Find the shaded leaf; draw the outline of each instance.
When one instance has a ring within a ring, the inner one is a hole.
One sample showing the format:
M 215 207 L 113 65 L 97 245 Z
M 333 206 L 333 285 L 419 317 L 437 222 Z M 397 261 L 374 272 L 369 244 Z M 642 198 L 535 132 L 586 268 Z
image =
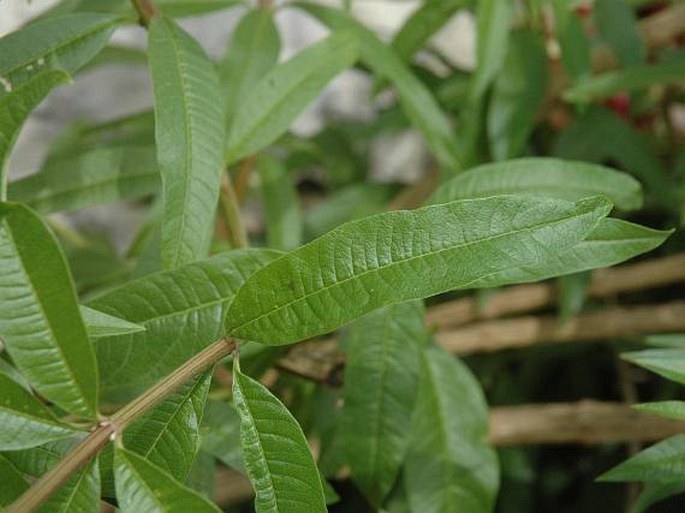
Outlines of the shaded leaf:
M 8 460 L 4 456 L 0 454 L 0 476 L 3 476 L 0 480 L 0 510 L 12 503 L 29 488 L 29 484 L 24 478 L 21 472 Z
M 226 465 L 245 474 L 242 451 L 240 444 L 240 415 L 234 406 L 225 402 L 209 399 L 207 402 L 205 414 L 203 418 L 201 442 L 202 450 L 210 454 Z
M 148 55 L 154 94 L 157 154 L 163 187 L 164 208 L 162 227 L 162 259 L 164 267 L 172 269 L 207 256 L 219 193 L 221 172 L 223 168 L 222 155 L 224 139 L 224 123 L 218 77 L 213 64 L 196 41 L 170 19 L 155 17 L 150 24 Z
M 461 199 L 484 197 L 502 194 L 518 194 L 575 200 L 594 195 L 602 194 L 610 198 L 617 207 L 626 210 L 639 209 L 642 204 L 642 193 L 640 183 L 629 175 L 603 166 L 574 161 L 568 161 L 544 157 L 530 157 L 482 165 L 464 172 L 442 184 L 431 197 L 431 202 L 440 203 Z
M 61 423 L 33 396 L 19 384 L 4 374 L 0 374 L 0 424 L 2 428 L 0 432 L 0 450 L 19 450 L 41 445 L 47 442 L 68 437 L 74 434 L 75 429 Z
M 479 0 L 477 7 L 477 29 L 476 58 L 477 66 L 472 79 L 472 85 L 471 96 L 474 100 L 482 96 L 501 69 L 505 61 L 509 38 L 510 20 L 512 13 L 511 3 L 494 0 Z
M 158 406 L 135 421 L 124 431 L 123 440 L 126 447 L 162 469 L 176 479 L 182 482 L 186 479 L 189 471 L 195 459 L 199 444 L 199 428 L 211 379 L 211 372 L 207 372 L 185 384 L 162 401 Z
M 327 512 L 320 476 L 308 445 L 300 426 L 283 404 L 262 385 L 240 372 L 239 363 L 237 357 L 234 361 L 234 370 L 233 397 L 241 419 L 240 435 L 245 465 L 256 493 L 255 508 L 257 513 L 284 513 Z
M 626 67 L 639 64 L 644 61 L 645 51 L 638 30 L 637 20 L 635 14 L 634 7 L 627 2 L 611 0 L 596 0 L 593 7 L 595 21 L 601 37 L 608 42 L 622 66 Z
M 3 306 L 0 310 L 0 335 L 13 362 L 39 393 L 68 412 L 93 419 L 97 408 L 98 376 L 94 353 L 78 308 L 73 284 L 66 261 L 54 237 L 39 217 L 25 206 L 13 203 L 2 203 L 0 208 L 0 301 Z
M 145 327 L 127 321 L 84 306 L 80 306 L 80 311 L 89 337 L 94 338 L 123 335 L 145 331 Z
M 320 94 L 323 89 L 334 77 L 354 63 L 357 58 L 357 40 L 350 33 L 337 33 L 303 50 L 288 61 L 273 68 L 260 79 L 245 96 L 238 108 L 228 136 L 226 158 L 227 163 L 233 163 L 264 148 L 286 132 L 297 116 Z
M 633 405 L 633 408 L 648 413 L 668 418 L 671 418 L 679 420 L 685 420 L 685 401 L 678 401 L 672 400 L 670 401 L 663 401 L 640 404 Z
M 219 509 L 196 492 L 178 482 L 160 468 L 135 453 L 122 448 L 115 448 L 114 466 L 116 490 L 119 507 L 122 513 L 220 513 Z
M 644 513 L 651 505 L 674 495 L 685 493 L 685 484 L 681 479 L 674 481 L 652 481 L 646 482 L 635 504 L 634 513 Z
M 400 211 L 381 214 L 346 224 L 316 240 L 276 260 L 251 276 L 239 291 L 227 314 L 226 329 L 231 335 L 272 345 L 286 344 L 330 331 L 377 308 L 390 304 L 429 296 L 458 288 L 466 288 L 483 277 L 514 267 L 542 263 L 580 241 L 612 207 L 605 199 L 595 198 L 574 204 L 559 200 L 498 196 L 430 206 L 412 211 Z
M 72 210 L 146 196 L 159 191 L 159 177 L 154 147 L 114 147 L 102 149 L 97 149 L 79 156 L 47 164 L 39 172 L 9 184 L 9 198 L 26 203 L 39 212 L 46 213 L 57 211 Z
M 603 474 L 597 479 L 601 481 L 682 481 L 685 471 L 685 434 L 680 434 L 657 443 L 642 451 Z
M 57 491 L 42 507 L 38 509 L 38 513 L 91 513 L 100 509 L 100 477 L 97 458 L 87 463 L 85 467 L 76 473 L 63 485 Z
M 98 339 L 96 347 L 102 378 L 102 394 L 109 400 L 122 403 L 170 372 L 223 334 L 222 321 L 235 292 L 245 279 L 257 269 L 278 255 L 276 251 L 260 250 L 241 250 L 219 254 L 206 260 L 188 265 L 176 270 L 148 275 L 110 291 L 91 302 L 89 306 L 105 313 L 144 326 L 145 332 Z
M 552 0 L 551 4 L 553 9 L 557 38 L 561 48 L 561 60 L 566 70 L 576 83 L 581 82 L 589 76 L 591 71 L 590 43 L 586 35 L 581 21 L 567 0 Z
M 632 363 L 648 369 L 666 378 L 685 385 L 685 350 L 673 349 L 654 349 L 634 352 L 624 353 L 620 357 Z
M 587 271 L 577 273 L 567 274 L 559 277 L 556 282 L 557 286 L 559 307 L 559 321 L 563 324 L 579 313 L 580 313 L 584 305 L 591 279 L 591 273 Z
M 373 504 L 380 505 L 391 490 L 403 461 L 409 442 L 411 419 L 419 383 L 419 364 L 420 354 L 427 338 L 424 325 L 424 309 L 420 301 L 389 306 L 366 316 L 351 325 L 344 339 L 346 358 L 344 386 L 343 431 L 345 438 L 345 449 L 354 481 Z
M 496 453 L 487 444 L 487 405 L 479 384 L 466 366 L 447 351 L 436 346 L 423 351 L 420 389 L 413 418 L 412 440 L 405 464 L 404 482 L 412 512 L 431 513 L 480 513 L 492 511 L 498 488 L 498 465 Z

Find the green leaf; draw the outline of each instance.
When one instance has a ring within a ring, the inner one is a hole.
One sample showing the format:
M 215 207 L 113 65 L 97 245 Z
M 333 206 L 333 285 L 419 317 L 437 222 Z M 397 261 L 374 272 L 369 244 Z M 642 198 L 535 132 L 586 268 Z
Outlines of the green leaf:
M 639 34 L 634 8 L 627 2 L 611 0 L 596 0 L 593 7 L 594 17 L 600 36 L 608 42 L 623 67 L 637 65 L 643 62 L 645 57 L 645 51 Z
M 257 156 L 256 165 L 261 181 L 261 197 L 267 232 L 267 246 L 274 248 L 284 250 L 294 249 L 300 245 L 302 238 L 302 221 L 297 191 L 292 178 L 280 161 L 270 156 L 264 154 Z
M 512 33 L 506 60 L 503 67 L 495 81 L 487 117 L 487 127 L 490 146 L 493 157 L 497 160 L 516 157 L 520 155 L 536 123 L 539 110 L 545 98 L 547 90 L 547 72 L 548 60 L 543 42 L 538 34 L 529 31 Z
M 97 457 L 89 462 L 86 466 L 71 477 L 42 507 L 38 509 L 38 513 L 91 513 L 100 509 L 100 477 Z
M 78 434 L 72 437 L 47 443 L 43 445 L 24 450 L 7 452 L 3 454 L 21 473 L 34 477 L 39 477 L 59 462 L 67 452 L 86 436 L 86 433 L 79 432 Z
M 663 401 L 632 405 L 634 408 L 640 411 L 668 418 L 671 418 L 679 420 L 685 420 L 685 402 L 672 400 L 670 401 Z
M 6 166 L 11 149 L 18 134 L 26 119 L 29 115 L 53 88 L 69 80 L 69 76 L 62 71 L 47 71 L 20 85 L 7 94 L 0 97 L 0 188 L 4 197 L 6 190 Z
M 223 335 L 222 321 L 235 292 L 249 275 L 280 253 L 267 250 L 241 250 L 220 254 L 206 260 L 185 266 L 177 270 L 151 274 L 110 291 L 87 305 L 108 314 L 143 326 L 146 331 L 127 335 L 97 339 L 96 348 L 102 379 L 102 394 L 109 400 L 120 402 L 130 399 Z
M 29 484 L 24 478 L 21 472 L 8 460 L 0 453 L 0 475 L 3 479 L 0 479 L 0 511 L 13 502 L 29 488 Z
M 244 4 L 244 0 L 156 0 L 155 2 L 164 14 L 171 16 L 178 17 L 198 15 L 232 7 L 232 6 Z
M 162 258 L 164 267 L 172 269 L 206 256 L 209 248 L 219 192 L 224 138 L 224 125 L 218 77 L 213 64 L 196 41 L 169 19 L 156 17 L 150 24 L 148 54 L 154 94 L 157 154 L 163 187 L 164 207 L 162 230 Z
M 241 373 L 238 360 L 234 358 L 234 368 L 233 397 L 241 419 L 241 430 L 240 434 L 245 466 L 256 493 L 255 504 L 256 513 L 280 513 L 327 512 L 320 476 L 305 437 L 298 423 L 281 402 L 262 385 Z
M 512 9 L 510 3 L 496 0 L 480 0 L 477 6 L 477 31 L 476 54 L 477 67 L 473 77 L 471 96 L 474 100 L 481 97 L 500 71 L 505 61 L 508 46 L 510 25 L 510 19 L 512 15 Z
M 427 337 L 424 325 L 424 310 L 421 302 L 417 301 L 390 306 L 364 317 L 351 325 L 344 339 L 346 358 L 344 385 L 343 431 L 345 439 L 345 448 L 353 479 L 372 504 L 380 505 L 391 490 L 403 461 L 409 442 L 412 414 L 419 384 L 418 361 Z
M 685 434 L 680 434 L 655 444 L 644 450 L 603 474 L 597 479 L 601 481 L 682 481 L 685 476 Z
M 57 211 L 72 210 L 146 196 L 155 193 L 159 190 L 159 178 L 154 147 L 115 147 L 94 150 L 70 159 L 59 160 L 45 166 L 37 173 L 9 184 L 9 198 L 26 203 L 39 212 L 46 213 Z
M 116 16 L 89 13 L 68 15 L 37 21 L 0 39 L 0 75 L 4 89 L 0 88 L 0 96 L 8 92 L 8 85 L 13 91 L 43 71 L 56 69 L 72 74 L 96 55 L 105 45 L 121 19 Z
M 185 384 L 169 396 L 155 408 L 135 421 L 124 431 L 123 440 L 125 446 L 159 467 L 179 481 L 184 482 L 195 459 L 199 444 L 198 434 L 211 379 L 211 372 L 207 372 Z
M 38 446 L 50 441 L 68 437 L 74 434 L 75 429 L 59 422 L 55 418 L 38 400 L 19 384 L 4 374 L 0 374 L 0 424 L 2 428 L 0 432 L 0 450 L 19 450 Z
M 644 513 L 651 505 L 674 495 L 685 493 L 685 483 L 681 479 L 677 481 L 668 481 L 664 482 L 658 481 L 652 481 L 646 482 L 635 504 L 633 513 Z
M 441 165 L 448 170 L 455 170 L 459 168 L 460 152 L 450 122 L 446 115 L 440 108 L 429 89 L 419 80 L 412 73 L 397 55 L 371 31 L 340 10 L 305 2 L 296 2 L 295 5 L 307 12 L 335 30 L 344 30 L 353 32 L 359 41 L 362 61 L 367 65 L 381 78 L 385 78 L 391 81 L 397 90 L 400 102 L 407 116 L 415 126 L 424 136 L 428 145 Z
M 626 210 L 639 209 L 642 204 L 642 193 L 640 183 L 627 174 L 602 166 L 581 162 L 542 157 L 530 157 L 482 165 L 464 172 L 444 183 L 436 190 L 431 199 L 434 204 L 461 199 L 484 197 L 502 194 L 517 194 L 575 200 L 594 195 L 602 194 L 610 198 L 617 207 Z
M 242 451 L 240 444 L 240 415 L 234 406 L 225 402 L 208 399 L 201 431 L 201 448 L 228 466 L 245 474 Z
M 586 300 L 591 278 L 591 273 L 587 271 L 577 273 L 567 274 L 559 277 L 556 282 L 559 306 L 558 310 L 559 322 L 563 324 L 567 322 L 576 315 L 581 312 Z
M 574 11 L 568 0 L 552 0 L 557 37 L 561 48 L 561 60 L 566 70 L 575 82 L 581 82 L 591 74 L 591 65 L 590 44 L 581 21 Z
M 412 511 L 427 513 L 480 513 L 492 511 L 498 488 L 498 465 L 496 453 L 487 444 L 487 405 L 479 384 L 466 366 L 442 348 L 431 347 L 423 351 L 421 381 L 417 403 L 413 418 L 412 439 L 404 470 L 404 483 Z
M 54 237 L 39 217 L 25 206 L 12 203 L 1 203 L 0 209 L 0 302 L 3 306 L 0 310 L 0 335 L 12 360 L 39 393 L 68 412 L 93 419 L 97 408 L 98 376 L 94 353 L 78 309 L 73 284 L 66 261 Z
M 620 357 L 630 362 L 650 370 L 666 378 L 685 385 L 685 350 L 673 349 L 654 349 L 634 352 L 624 353 Z
M 80 306 L 80 311 L 89 337 L 93 338 L 97 338 L 123 335 L 145 331 L 145 327 L 104 313 L 84 306 Z
M 231 335 L 272 345 L 287 344 L 330 331 L 375 309 L 389 304 L 426 297 L 457 288 L 466 288 L 483 277 L 514 267 L 545 262 L 581 240 L 612 207 L 604 198 L 595 198 L 574 204 L 559 200 L 498 196 L 484 199 L 468 200 L 426 207 L 412 211 L 400 211 L 381 214 L 346 224 L 316 240 L 276 260 L 251 276 L 237 293 L 227 315 L 226 329 Z
M 658 247 L 673 232 L 655 230 L 621 220 L 609 218 L 602 219 L 586 238 L 572 247 L 557 253 L 540 265 L 513 267 L 502 272 L 487 276 L 473 283 L 472 287 L 492 287 L 508 284 L 537 281 L 561 275 L 586 271 L 591 269 L 611 266 Z
M 226 159 L 227 163 L 233 163 L 264 148 L 286 132 L 295 119 L 321 92 L 328 83 L 338 74 L 352 65 L 357 59 L 357 40 L 347 32 L 334 34 L 302 51 L 288 61 L 273 68 L 246 93 L 236 111 L 234 120 L 228 137 Z
M 685 63 L 679 62 L 668 62 L 656 64 L 637 66 L 620 70 L 606 72 L 595 76 L 565 91 L 563 96 L 566 101 L 577 103 L 586 103 L 604 99 L 624 91 L 631 91 L 658 84 L 680 83 L 685 79 Z
M 224 92 L 225 110 L 225 117 L 229 128 L 234 120 L 235 112 L 261 78 L 278 63 L 281 47 L 280 37 L 274 21 L 272 9 L 260 8 L 251 10 L 243 16 L 233 32 L 227 52 L 219 64 L 219 72 L 221 87 Z
M 119 507 L 122 513 L 220 513 L 219 509 L 196 492 L 186 487 L 174 479 L 157 466 L 135 453 L 122 448 L 115 448 L 114 466 L 116 490 Z

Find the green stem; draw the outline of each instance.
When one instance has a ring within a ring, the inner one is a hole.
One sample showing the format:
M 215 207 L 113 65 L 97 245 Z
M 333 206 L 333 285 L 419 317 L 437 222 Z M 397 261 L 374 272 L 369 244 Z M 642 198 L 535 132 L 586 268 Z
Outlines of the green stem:
M 149 26 L 150 21 L 153 17 L 157 16 L 161 13 L 158 8 L 155 4 L 153 0 L 131 0 L 132 3 L 139 15 L 141 24 L 146 27 Z
M 154 407 L 163 399 L 179 387 L 233 352 L 237 345 L 233 340 L 223 338 L 215 342 L 186 362 L 143 394 L 121 409 L 109 418 L 99 423 L 95 429 L 50 470 L 42 476 L 16 501 L 8 508 L 7 513 L 30 513 L 35 511 L 43 504 L 76 472 L 95 456 L 102 447 L 119 436 L 130 423 Z
M 241 217 L 239 203 L 230 177 L 227 173 L 223 173 L 220 194 L 220 202 L 223 215 L 228 233 L 229 240 L 233 248 L 238 249 L 245 248 L 249 245 L 245 229 Z

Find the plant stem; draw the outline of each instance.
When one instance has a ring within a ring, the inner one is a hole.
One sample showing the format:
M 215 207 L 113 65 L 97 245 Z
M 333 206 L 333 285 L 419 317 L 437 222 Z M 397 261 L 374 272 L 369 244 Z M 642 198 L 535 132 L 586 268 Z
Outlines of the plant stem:
M 134 7 L 138 13 L 140 17 L 140 21 L 143 26 L 147 27 L 151 19 L 156 16 L 160 14 L 159 8 L 155 5 L 153 0 L 131 0 Z
M 158 404 L 163 399 L 177 388 L 234 351 L 236 345 L 233 340 L 221 338 L 186 362 L 143 394 L 118 411 L 109 419 L 103 421 L 83 440 L 52 468 L 40 478 L 16 501 L 8 508 L 7 513 L 29 513 L 36 510 L 78 470 L 95 456 L 102 447 L 122 433 L 126 426 Z
M 227 173 L 223 173 L 220 191 L 220 202 L 224 219 L 226 223 L 229 240 L 233 248 L 238 249 L 248 247 L 248 241 L 245 229 L 241 218 L 238 200 L 230 177 Z

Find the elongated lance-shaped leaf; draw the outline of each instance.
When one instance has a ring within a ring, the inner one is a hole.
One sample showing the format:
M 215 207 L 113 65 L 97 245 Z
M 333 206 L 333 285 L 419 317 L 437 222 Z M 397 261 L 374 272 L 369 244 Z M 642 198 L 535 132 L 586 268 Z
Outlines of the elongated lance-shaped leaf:
M 208 399 L 201 429 L 201 450 L 207 452 L 226 465 L 241 472 L 246 473 L 243 461 L 243 457 L 240 442 L 240 417 L 235 406 L 226 402 Z
M 125 446 L 158 466 L 179 481 L 184 482 L 196 456 L 199 444 L 198 433 L 211 378 L 211 372 L 207 372 L 186 384 L 169 396 L 159 405 L 139 419 L 126 429 L 123 436 Z
M 225 93 L 224 97 L 225 105 L 225 116 L 228 126 L 231 126 L 237 108 L 262 77 L 277 64 L 280 55 L 281 45 L 279 33 L 274 21 L 273 10 L 269 8 L 258 8 L 250 11 L 241 18 L 232 35 L 227 52 L 219 64 L 219 74 L 221 86 Z
M 261 384 L 240 372 L 239 360 L 234 358 L 233 398 L 241 418 L 240 436 L 245 465 L 256 494 L 255 503 L 256 513 L 323 513 L 327 511 L 320 475 L 304 435 L 298 423 L 282 403 Z
M 355 62 L 358 54 L 356 37 L 348 32 L 334 34 L 302 51 L 288 61 L 273 68 L 245 95 L 235 114 L 228 137 L 226 159 L 227 163 L 232 163 L 267 146 L 285 133 L 295 119 L 321 92 L 332 79 Z
M 638 498 L 635 502 L 633 513 L 644 513 L 653 504 L 674 495 L 685 493 L 685 484 L 681 478 L 673 481 L 646 481 Z
M 359 42 L 361 59 L 380 77 L 389 79 L 398 91 L 403 109 L 416 128 L 421 131 L 429 147 L 444 168 L 450 170 L 458 170 L 460 163 L 460 150 L 449 121 L 426 86 L 416 78 L 398 56 L 371 31 L 340 10 L 306 2 L 298 2 L 293 5 L 304 10 L 335 30 L 346 30 L 355 34 Z
M 542 157 L 530 157 L 482 165 L 471 169 L 443 183 L 431 197 L 431 203 L 441 203 L 461 199 L 484 197 L 502 194 L 517 194 L 565 199 L 574 201 L 585 197 L 602 194 L 610 198 L 616 207 L 626 210 L 639 209 L 642 204 L 642 190 L 639 182 L 629 175 L 603 166 L 581 162 Z
M 671 401 L 662 401 L 647 403 L 633 405 L 634 408 L 640 411 L 668 418 L 671 418 L 679 420 L 685 420 L 685 401 L 669 400 Z
M 685 385 L 685 350 L 677 349 L 651 349 L 647 350 L 627 353 L 623 353 L 621 357 L 630 362 L 650 370 L 666 378 Z
M 619 92 L 633 90 L 657 84 L 678 83 L 685 80 L 685 64 L 681 62 L 669 62 L 651 65 L 635 66 L 621 70 L 607 72 L 593 77 L 567 90 L 564 94 L 564 99 L 570 102 L 586 103 L 606 98 Z
M 34 209 L 42 213 L 77 209 L 150 195 L 159 190 L 159 175 L 154 147 L 115 147 L 94 150 L 70 159 L 60 160 L 46 165 L 39 172 L 17 181 L 10 183 L 8 194 L 10 199 L 27 203 Z
M 479 384 L 466 366 L 443 349 L 432 346 L 423 352 L 421 380 L 416 408 L 413 418 L 412 440 L 404 469 L 404 483 L 412 511 L 427 513 L 480 513 L 492 511 L 498 488 L 498 466 L 496 454 L 487 444 L 487 406 Z
M 11 92 L 0 97 L 0 190 L 4 199 L 7 190 L 6 177 L 6 165 L 10 151 L 19 132 L 24 122 L 29 115 L 53 88 L 69 80 L 69 76 L 61 71 L 46 71 L 19 86 Z
M 553 10 L 557 35 L 561 50 L 561 60 L 566 70 L 574 81 L 579 82 L 590 76 L 591 68 L 590 43 L 584 29 L 583 24 L 567 0 L 551 0 L 551 6 Z
M 354 481 L 373 504 L 380 505 L 391 490 L 403 461 L 409 442 L 411 419 L 419 383 L 420 354 L 427 340 L 424 323 L 424 309 L 421 301 L 416 301 L 386 307 L 360 319 L 351 325 L 345 337 L 346 360 L 344 386 L 343 431 L 345 438 L 345 449 Z
M 0 450 L 19 450 L 41 445 L 47 442 L 68 437 L 75 433 L 75 429 L 58 421 L 38 400 L 19 384 L 6 375 L 0 373 L 0 423 L 3 427 L 0 431 Z
M 91 302 L 89 306 L 105 313 L 137 324 L 145 328 L 144 332 L 98 339 L 96 349 L 102 377 L 102 393 L 106 399 L 120 403 L 129 399 L 164 376 L 222 335 L 222 320 L 235 293 L 247 277 L 280 253 L 273 251 L 252 249 L 227 252 L 178 269 L 149 275 L 112 290 Z
M 91 513 L 100 509 L 100 476 L 97 457 L 86 464 L 86 466 L 71 477 L 42 507 L 38 509 L 38 513 Z
M 162 228 L 162 259 L 164 268 L 172 269 L 207 256 L 220 186 L 220 178 L 223 165 L 224 123 L 218 79 L 214 66 L 196 41 L 168 18 L 156 17 L 150 22 L 148 55 L 153 88 L 158 159 L 163 187 L 164 208 Z
M 38 74 L 48 70 L 58 69 L 71 74 L 77 70 L 97 54 L 107 42 L 121 18 L 105 14 L 82 13 L 56 17 L 35 22 L 0 39 L 0 97 L 15 89 Z
M 636 13 L 636 9 L 628 3 L 609 0 L 598 0 L 593 4 L 594 18 L 600 37 L 610 45 L 622 67 L 628 67 L 641 64 L 644 60 L 646 53 L 638 28 Z
M 303 225 L 298 195 L 292 178 L 283 164 L 276 159 L 266 154 L 257 156 L 256 163 L 261 182 L 261 197 L 267 232 L 267 243 L 269 247 L 284 250 L 289 250 L 298 247 L 301 242 Z
M 38 392 L 68 412 L 90 418 L 94 417 L 97 407 L 98 377 L 94 354 L 79 311 L 73 284 L 66 261 L 54 237 L 37 214 L 21 204 L 1 203 L 0 208 L 0 304 L 0 335 L 12 360 Z
M 2 478 L 0 481 L 0 510 L 12 503 L 29 488 L 29 484 L 24 478 L 23 474 L 7 459 L 0 453 L 0 475 Z
M 450 290 L 467 287 L 486 276 L 511 268 L 542 263 L 583 239 L 612 207 L 608 200 L 598 197 L 581 201 L 575 204 L 561 200 L 498 196 L 490 198 L 458 201 L 414 210 L 385 213 L 346 224 L 316 240 L 276 260 L 251 276 L 237 294 L 228 312 L 226 328 L 231 335 L 272 345 L 286 344 L 330 331 L 377 308 L 390 304 L 426 297 Z
M 471 97 L 473 101 L 481 97 L 502 67 L 504 63 L 508 46 L 510 22 L 512 14 L 512 7 L 510 3 L 496 0 L 480 0 L 477 6 L 477 34 L 476 53 L 477 67 L 472 80 Z
M 599 477 L 599 481 L 682 481 L 685 474 L 685 434 L 680 434 L 653 445 L 618 465 Z
M 537 281 L 561 275 L 586 271 L 597 268 L 609 267 L 651 250 L 661 245 L 672 232 L 652 229 L 614 218 L 607 218 L 601 220 L 586 238 L 572 247 L 553 255 L 541 265 L 514 267 L 501 272 L 486 276 L 471 284 L 473 288 L 492 287 L 517 283 Z
M 134 452 L 121 448 L 115 448 L 114 467 L 116 491 L 119 507 L 122 513 L 220 513 L 219 509 L 199 494 L 177 481 L 162 469 Z
M 123 335 L 145 331 L 145 327 L 104 313 L 84 306 L 80 306 L 80 311 L 89 337 L 94 338 Z

